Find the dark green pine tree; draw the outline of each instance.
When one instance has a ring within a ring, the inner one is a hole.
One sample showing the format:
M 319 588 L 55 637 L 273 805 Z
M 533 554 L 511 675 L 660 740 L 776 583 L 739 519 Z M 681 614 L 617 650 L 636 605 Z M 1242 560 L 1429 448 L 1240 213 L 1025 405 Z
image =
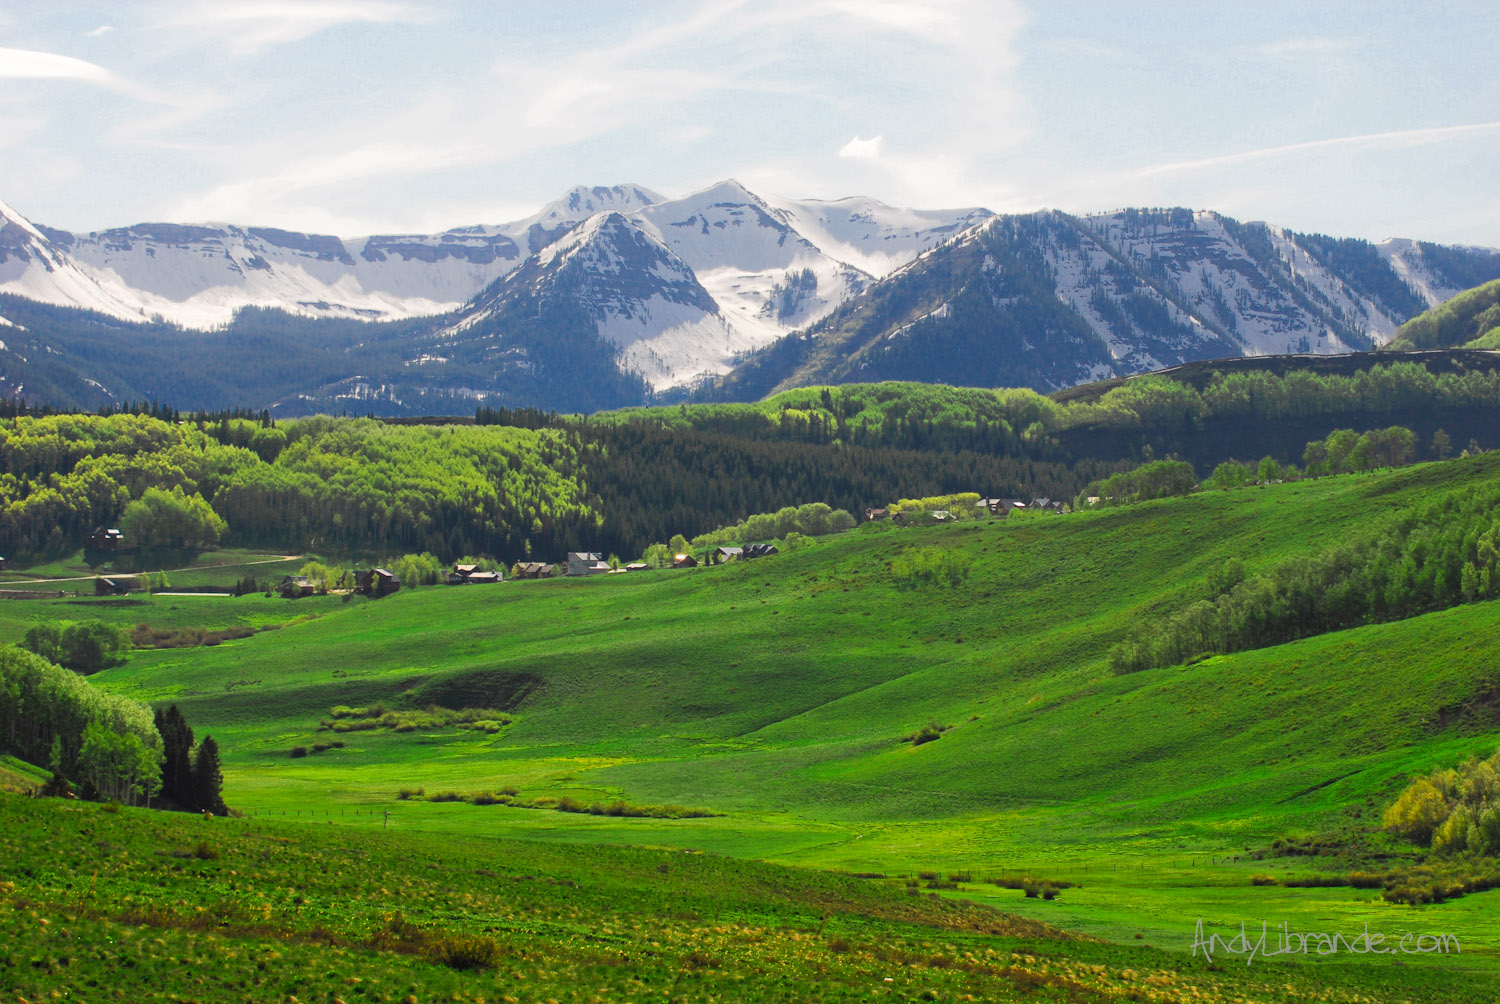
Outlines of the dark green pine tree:
M 192 763 L 193 731 L 175 704 L 164 710 L 158 708 L 155 713 L 156 725 L 163 742 L 162 798 L 190 809 L 197 808 Z
M 222 796 L 223 780 L 217 743 L 212 737 L 206 735 L 198 747 L 192 771 L 192 777 L 195 794 L 196 807 L 217 815 L 228 815 Z

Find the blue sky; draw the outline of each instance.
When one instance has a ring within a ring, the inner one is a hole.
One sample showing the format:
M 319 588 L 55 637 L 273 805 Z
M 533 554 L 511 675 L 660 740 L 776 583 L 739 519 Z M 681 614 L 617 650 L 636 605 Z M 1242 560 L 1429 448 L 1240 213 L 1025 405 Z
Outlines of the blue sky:
M 39 223 L 85 231 L 149 220 L 243 222 L 349 235 L 422 231 L 523 217 L 573 184 L 638 183 L 673 196 L 728 178 L 794 198 L 865 194 L 899 205 L 1086 212 L 1132 205 L 1185 205 L 1372 241 L 1394 236 L 1500 246 L 1500 83 L 1493 71 L 1500 3 L 1005 2 L 1001 0 L 761 0 L 757 2 L 514 2 L 510 0 L 211 0 L 93 3 L 54 1 L 0 7 L 0 198 Z

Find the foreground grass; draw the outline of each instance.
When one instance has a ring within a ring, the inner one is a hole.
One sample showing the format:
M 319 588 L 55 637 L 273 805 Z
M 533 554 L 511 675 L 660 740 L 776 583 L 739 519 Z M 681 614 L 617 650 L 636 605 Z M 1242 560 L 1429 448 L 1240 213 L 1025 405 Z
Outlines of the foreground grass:
M 1472 989 L 1462 972 L 1357 963 L 1329 969 L 1306 963 L 1260 968 L 1193 961 L 1140 944 L 1121 946 L 1083 939 L 965 901 L 944 899 L 884 882 L 669 850 L 569 846 L 470 839 L 435 843 L 419 836 L 332 825 L 307 826 L 194 817 L 0 795 L 0 982 L 11 999 L 32 1000 L 64 991 L 80 999 L 467 1001 L 788 1000 L 1181 1001 L 1185 1000 L 1288 1001 L 1466 1000 Z

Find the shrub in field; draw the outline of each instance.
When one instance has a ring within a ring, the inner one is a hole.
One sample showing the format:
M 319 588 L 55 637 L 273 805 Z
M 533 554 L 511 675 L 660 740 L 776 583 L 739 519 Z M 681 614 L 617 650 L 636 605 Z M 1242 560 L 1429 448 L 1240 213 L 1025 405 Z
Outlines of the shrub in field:
M 1028 879 L 1022 882 L 1022 889 L 1026 898 L 1041 898 L 1049 901 L 1055 899 L 1059 894 L 1060 890 L 1058 885 L 1050 882 Z
M 399 800 L 408 800 L 421 797 L 425 794 L 425 788 L 401 788 L 396 795 Z
M 898 588 L 909 589 L 921 586 L 957 586 L 967 579 L 971 560 L 968 554 L 962 550 L 936 547 L 924 547 L 903 552 L 893 559 L 890 565 L 891 576 Z
M 1024 890 L 1030 886 L 1039 888 L 1044 884 L 1060 890 L 1074 887 L 1074 883 L 1064 880 L 1041 880 L 1028 876 L 1001 876 L 987 879 L 986 881 L 998 887 L 1016 890 Z
M 295 746 L 291 748 L 289 755 L 293 758 L 302 758 L 307 756 L 309 752 L 308 748 L 304 746 Z
M 902 741 L 909 742 L 914 746 L 919 746 L 940 738 L 943 732 L 949 730 L 950 726 L 933 721 L 924 726 L 915 733 L 904 737 Z
M 512 717 L 498 710 L 482 708 L 449 709 L 431 705 L 424 710 L 397 711 L 378 703 L 364 708 L 336 706 L 331 709 L 330 718 L 320 721 L 319 731 L 332 731 L 338 733 L 383 729 L 404 733 L 430 728 L 456 728 L 494 734 L 512 723 Z
M 440 936 L 429 941 L 426 951 L 427 956 L 433 961 L 457 970 L 467 970 L 493 967 L 499 955 L 499 945 L 491 938 L 480 935 L 453 934 Z
M 170 649 L 187 647 L 214 646 L 228 640 L 245 638 L 255 634 L 254 629 L 240 626 L 212 630 L 201 628 L 154 628 L 145 623 L 139 623 L 130 633 L 131 644 L 136 648 Z

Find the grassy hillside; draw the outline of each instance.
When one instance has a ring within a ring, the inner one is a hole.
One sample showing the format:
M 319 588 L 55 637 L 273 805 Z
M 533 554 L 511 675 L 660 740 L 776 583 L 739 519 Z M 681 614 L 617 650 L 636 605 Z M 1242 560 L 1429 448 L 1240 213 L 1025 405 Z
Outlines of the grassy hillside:
M 970 872 L 975 881 L 947 891 L 1117 941 L 1143 940 L 1184 954 L 1198 918 L 1222 930 L 1262 918 L 1311 930 L 1445 931 L 1463 938 L 1463 960 L 1415 959 L 1410 975 L 1461 972 L 1489 981 L 1500 969 L 1492 891 L 1419 911 L 1382 902 L 1379 891 L 1251 885 L 1251 876 L 1334 871 L 1408 851 L 1373 832 L 1374 818 L 1410 775 L 1500 746 L 1495 602 L 1119 678 L 1108 673 L 1108 648 L 1131 627 L 1205 595 L 1208 574 L 1235 556 L 1252 572 L 1346 538 L 1415 499 L 1500 478 L 1500 453 L 1440 464 L 1193 496 L 1097 512 L 908 530 L 878 524 L 751 564 L 607 577 L 407 591 L 385 599 L 154 598 L 150 600 L 9 601 L 0 629 L 12 638 L 29 617 L 94 616 L 151 624 L 277 622 L 281 628 L 208 648 L 143 651 L 93 679 L 121 694 L 180 705 L 200 735 L 211 731 L 225 752 L 226 798 L 259 825 L 272 819 L 375 828 L 389 816 L 393 831 L 588 844 L 662 845 L 893 876 Z M 380 703 L 392 710 L 479 707 L 510 723 L 488 732 L 408 719 L 409 729 L 319 730 L 335 707 Z M 931 548 L 967 559 L 967 577 L 952 587 L 905 582 L 891 570 L 892 558 Z M 649 819 L 555 811 L 559 801 L 702 807 L 719 816 Z M 1023 874 L 1075 884 L 1050 903 L 979 880 Z M 1277 838 L 1320 838 L 1349 857 L 1283 858 L 1268 853 Z M 492 804 L 429 800 L 446 792 L 486 795 Z M 930 722 L 950 728 L 919 746 L 907 739 Z
M 1403 324 L 1386 348 L 1390 350 L 1429 349 L 1451 347 L 1494 349 L 1500 322 L 1500 280 L 1494 280 L 1461 293 L 1447 301 L 1420 314 Z

